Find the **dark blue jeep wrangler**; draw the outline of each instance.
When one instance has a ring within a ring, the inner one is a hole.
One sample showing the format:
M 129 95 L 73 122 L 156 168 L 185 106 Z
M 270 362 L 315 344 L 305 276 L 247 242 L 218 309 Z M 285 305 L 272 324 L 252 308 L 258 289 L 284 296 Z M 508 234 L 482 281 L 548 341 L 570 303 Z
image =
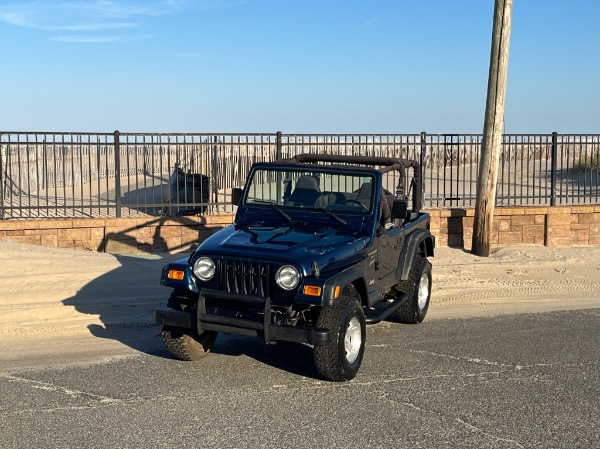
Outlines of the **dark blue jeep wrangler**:
M 155 321 L 163 326 L 163 340 L 170 353 L 183 360 L 199 360 L 209 352 L 219 332 L 255 336 L 267 342 L 287 341 L 313 344 L 316 369 L 327 380 L 342 381 L 354 378 L 361 364 L 365 348 L 366 324 L 377 323 L 393 314 L 403 323 L 420 323 L 427 313 L 431 292 L 431 265 L 427 258 L 434 255 L 435 241 L 429 230 L 430 216 L 421 212 L 421 168 L 417 162 L 394 158 L 304 154 L 283 161 L 253 164 L 243 189 L 233 189 L 233 202 L 238 206 L 234 224 L 218 232 L 202 243 L 192 255 L 164 267 L 160 283 L 173 289 L 166 306 L 155 311 Z

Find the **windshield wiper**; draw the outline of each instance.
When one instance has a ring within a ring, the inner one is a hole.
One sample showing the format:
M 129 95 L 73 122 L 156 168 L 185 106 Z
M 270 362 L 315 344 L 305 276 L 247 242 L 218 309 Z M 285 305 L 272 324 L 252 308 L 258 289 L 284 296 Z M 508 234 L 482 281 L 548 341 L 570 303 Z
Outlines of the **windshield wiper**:
M 277 205 L 274 203 L 270 203 L 273 208 L 274 209 L 276 210 L 289 221 L 291 222 L 292 220 L 292 218 Z
M 317 206 L 319 207 L 314 207 L 314 209 L 324 212 L 329 215 L 331 216 L 344 226 L 348 226 L 348 222 L 337 215 L 331 211 L 321 206 Z
M 267 204 L 271 206 L 272 208 L 278 212 L 289 221 L 291 222 L 292 218 L 278 206 L 278 205 L 271 201 L 265 200 L 259 200 L 255 199 L 250 202 L 250 204 L 254 203 Z

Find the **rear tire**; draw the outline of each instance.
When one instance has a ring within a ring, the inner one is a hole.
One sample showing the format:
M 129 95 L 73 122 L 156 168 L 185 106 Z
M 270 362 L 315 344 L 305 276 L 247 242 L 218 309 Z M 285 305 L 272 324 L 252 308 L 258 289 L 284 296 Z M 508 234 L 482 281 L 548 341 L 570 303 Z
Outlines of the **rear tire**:
M 421 256 L 417 256 L 408 280 L 399 283 L 397 289 L 407 294 L 409 299 L 396 311 L 396 316 L 400 322 L 410 324 L 417 324 L 423 321 L 427 313 L 431 298 L 432 276 L 432 267 L 430 262 L 425 258 Z
M 331 329 L 332 337 L 328 345 L 315 347 L 314 351 L 315 365 L 318 372 L 325 378 L 332 381 L 345 381 L 353 379 L 359 370 L 364 355 L 366 336 L 366 322 L 359 295 L 354 285 L 348 284 L 333 306 L 326 306 L 322 308 L 317 320 L 317 327 Z
M 163 342 L 166 349 L 176 358 L 187 361 L 198 361 L 206 357 L 212 348 L 216 340 L 218 332 L 212 331 L 205 331 L 199 334 L 195 331 L 191 329 L 185 329 L 169 326 L 163 326 L 162 332 Z M 167 303 L 167 307 L 180 311 L 185 311 L 191 314 L 195 314 L 197 299 L 186 292 L 174 290 L 171 294 Z

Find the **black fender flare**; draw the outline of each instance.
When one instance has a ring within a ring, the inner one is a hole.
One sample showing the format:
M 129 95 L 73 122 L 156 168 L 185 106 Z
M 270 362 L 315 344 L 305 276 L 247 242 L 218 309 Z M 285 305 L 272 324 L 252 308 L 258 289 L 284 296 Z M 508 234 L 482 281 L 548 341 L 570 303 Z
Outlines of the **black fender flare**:
M 423 257 L 434 257 L 435 238 L 431 233 L 429 229 L 417 229 L 408 235 L 403 246 L 399 259 L 398 266 L 396 272 L 396 279 L 400 281 L 408 280 L 411 269 L 414 264 L 415 258 L 419 255 Z
M 325 281 L 323 288 L 323 296 L 322 305 L 326 306 L 335 304 L 335 288 L 338 286 L 343 289 L 348 284 L 354 284 L 360 295 L 363 305 L 367 303 L 368 294 L 364 271 L 357 267 L 350 267 L 336 274 Z

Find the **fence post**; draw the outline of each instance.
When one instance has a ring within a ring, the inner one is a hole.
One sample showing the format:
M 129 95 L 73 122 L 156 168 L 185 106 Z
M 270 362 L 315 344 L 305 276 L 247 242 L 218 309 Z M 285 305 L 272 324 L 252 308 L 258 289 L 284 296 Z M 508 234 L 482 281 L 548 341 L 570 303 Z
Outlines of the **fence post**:
M 282 159 L 282 133 L 281 131 L 277 131 L 276 136 L 276 160 L 278 160 Z
M 424 164 L 426 148 L 426 144 L 427 136 L 425 131 L 421 132 L 420 155 L 419 161 L 421 173 L 421 203 L 420 208 L 424 207 L 425 203 L 425 174 L 426 172 Z
M 4 220 L 4 186 L 5 178 L 3 168 L 3 158 L 2 143 L 1 139 L 2 133 L 0 133 L 0 220 Z
M 120 166 L 120 133 L 117 129 L 114 133 L 115 173 L 115 192 L 116 214 L 116 218 L 121 218 L 121 188 L 120 177 L 121 173 Z
M 552 135 L 551 163 L 551 191 L 550 206 L 556 206 L 556 186 L 557 164 L 557 132 L 553 132 Z

